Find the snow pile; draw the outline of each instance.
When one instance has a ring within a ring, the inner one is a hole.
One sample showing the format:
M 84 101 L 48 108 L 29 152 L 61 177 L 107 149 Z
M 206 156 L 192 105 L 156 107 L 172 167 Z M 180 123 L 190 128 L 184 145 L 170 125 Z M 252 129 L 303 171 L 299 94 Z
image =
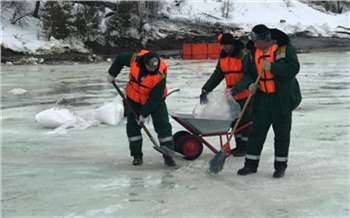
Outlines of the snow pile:
M 294 34 L 300 32 L 310 32 L 310 36 L 317 36 L 330 37 L 334 36 L 345 37 L 349 37 L 349 35 L 343 34 L 338 34 L 334 31 L 339 31 L 338 26 L 349 27 L 349 21 L 350 11 L 342 14 L 335 14 L 328 12 L 322 12 L 313 8 L 306 4 L 298 1 L 291 1 L 288 3 L 282 0 L 277 0 L 275 1 L 234 1 L 232 5 L 232 10 L 229 18 L 223 18 L 221 11 L 222 2 L 210 1 L 189 1 L 184 4 L 183 3 L 181 8 L 177 7 L 172 7 L 172 19 L 183 18 L 185 17 L 199 21 L 211 23 L 217 22 L 224 26 L 237 27 L 241 28 L 245 32 L 250 32 L 255 25 L 263 23 L 271 28 L 277 28 L 282 30 L 289 34 Z
M 78 40 L 74 38 L 70 38 L 65 40 L 58 40 L 53 37 L 48 39 L 43 36 L 41 24 L 40 20 L 33 17 L 27 16 L 24 23 L 20 25 L 12 25 L 9 19 L 15 13 L 12 9 L 8 8 L 2 11 L 1 21 L 2 25 L 2 32 L 1 45 L 6 48 L 10 48 L 11 50 L 33 54 L 58 53 L 63 53 L 69 50 L 73 50 L 85 53 L 90 52 L 86 48 L 82 41 Z
M 26 93 L 27 91 L 27 90 L 20 88 L 15 88 L 9 91 L 9 93 L 11 93 L 15 95 L 22 95 Z
M 171 174 L 180 176 L 183 175 L 187 176 L 190 175 L 195 175 L 204 174 L 208 173 L 209 165 L 209 163 L 205 161 L 201 160 L 197 160 L 193 161 L 189 162 L 190 163 L 186 165 L 181 167 Z

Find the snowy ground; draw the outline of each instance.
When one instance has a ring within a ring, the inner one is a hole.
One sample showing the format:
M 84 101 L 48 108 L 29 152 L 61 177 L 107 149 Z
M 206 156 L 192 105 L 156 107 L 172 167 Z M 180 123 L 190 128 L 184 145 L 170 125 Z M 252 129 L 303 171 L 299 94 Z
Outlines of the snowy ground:
M 257 174 L 241 177 L 236 174 L 237 170 L 243 166 L 244 158 L 229 158 L 226 162 L 224 170 L 216 176 L 206 174 L 209 160 L 215 155 L 205 147 L 202 155 L 194 161 L 177 159 L 177 167 L 171 168 L 164 166 L 161 155 L 152 148 L 152 144 L 144 134 L 144 165 L 136 167 L 132 166 L 125 131 L 125 120 L 118 126 L 101 125 L 83 130 L 68 129 L 67 133 L 57 134 L 46 134 L 53 129 L 42 128 L 34 119 L 35 114 L 46 109 L 54 106 L 56 101 L 64 102 L 81 116 L 88 116 L 91 111 L 114 97 L 116 92 L 111 85 L 105 82 L 105 73 L 111 63 L 90 64 L 19 66 L 2 66 L 2 217 L 9 217 L 236 217 L 349 217 L 349 109 L 350 85 L 349 66 L 350 52 L 342 53 L 325 53 L 299 54 L 302 69 L 298 76 L 303 94 L 303 102 L 294 113 L 289 166 L 283 179 L 273 179 L 273 134 L 270 132 L 263 151 L 261 163 Z M 195 61 L 167 60 L 169 67 L 168 88 L 172 90 L 178 88 L 182 89 L 167 98 L 169 111 L 179 111 L 190 113 L 199 100 L 200 89 L 214 68 L 217 61 Z M 173 132 L 184 129 L 172 118 Z M 215 147 L 219 148 L 218 137 L 207 138 Z M 125 83 L 127 69 L 120 77 L 120 85 Z M 150 121 L 147 125 L 154 135 L 153 128 Z

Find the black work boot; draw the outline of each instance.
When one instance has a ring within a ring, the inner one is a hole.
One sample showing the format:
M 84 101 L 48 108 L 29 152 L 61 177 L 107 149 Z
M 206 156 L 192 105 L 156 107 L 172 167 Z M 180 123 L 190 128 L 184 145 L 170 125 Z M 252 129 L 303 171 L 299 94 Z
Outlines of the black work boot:
M 164 160 L 164 164 L 168 166 L 176 166 L 176 164 L 172 157 L 170 156 L 163 155 Z
M 140 155 L 134 155 L 133 165 L 141 165 L 143 163 L 142 156 Z
M 232 155 L 237 152 L 239 151 L 239 147 L 234 147 L 236 148 L 231 149 L 231 153 Z
M 287 167 L 287 162 L 283 162 L 275 161 L 274 164 L 275 172 L 273 174 L 273 178 L 280 178 L 284 177 L 285 171 Z
M 256 173 L 257 171 L 256 167 L 255 169 L 247 166 L 246 164 L 243 168 L 239 169 L 237 173 L 239 175 L 243 175 L 241 176 L 246 175 L 247 175 L 251 173 Z
M 285 172 L 285 170 L 276 170 L 273 174 L 273 178 L 282 178 L 284 176 Z
M 255 160 L 245 159 L 245 163 L 243 168 L 239 169 L 237 173 L 239 175 L 247 175 L 251 173 L 256 173 L 257 171 L 258 166 L 259 162 L 259 160 Z
M 245 145 L 241 145 L 239 149 L 235 152 L 234 151 L 233 156 L 238 157 L 242 157 L 246 155 L 246 146 Z

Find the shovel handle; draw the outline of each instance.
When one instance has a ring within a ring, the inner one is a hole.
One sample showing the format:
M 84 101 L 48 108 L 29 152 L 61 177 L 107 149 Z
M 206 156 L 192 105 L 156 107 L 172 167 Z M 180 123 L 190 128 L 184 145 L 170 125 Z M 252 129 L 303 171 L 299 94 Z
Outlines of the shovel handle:
M 250 93 L 238 117 L 237 121 L 236 121 L 234 126 L 228 139 L 228 143 L 230 142 L 240 122 L 247 107 L 250 100 L 253 95 L 254 94 Z M 263 70 L 261 70 L 258 75 L 257 79 L 255 80 L 254 84 L 257 85 L 261 77 Z
M 139 118 L 137 114 L 133 109 L 127 99 L 123 93 L 120 89 L 115 82 L 114 80 L 112 83 L 112 84 L 115 88 L 126 104 L 127 104 L 128 108 L 133 114 L 138 121 L 138 117 Z M 149 131 L 143 123 L 141 123 L 141 126 L 144 130 L 152 142 L 155 146 L 159 147 L 159 145 L 158 144 Z

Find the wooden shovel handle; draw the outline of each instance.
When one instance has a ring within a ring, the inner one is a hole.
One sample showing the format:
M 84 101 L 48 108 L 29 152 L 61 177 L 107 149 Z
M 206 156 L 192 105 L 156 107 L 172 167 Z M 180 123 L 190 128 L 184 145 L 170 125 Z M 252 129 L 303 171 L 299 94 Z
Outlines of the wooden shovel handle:
M 133 109 L 127 99 L 123 93 L 120 89 L 115 82 L 114 80 L 112 83 L 112 84 L 115 88 L 124 101 L 127 105 L 128 109 L 132 112 L 136 119 L 137 121 L 138 119 L 139 118 L 137 113 Z M 143 123 L 141 123 L 141 126 L 148 136 L 152 142 L 155 146 L 159 147 L 158 143 L 157 142 L 153 137 L 149 131 Z
M 247 107 L 250 100 L 253 95 L 254 94 L 250 93 L 243 107 L 233 128 L 228 139 L 228 143 L 230 142 L 240 122 Z M 261 77 L 263 70 L 261 70 L 257 78 L 254 83 L 256 85 L 257 85 Z

